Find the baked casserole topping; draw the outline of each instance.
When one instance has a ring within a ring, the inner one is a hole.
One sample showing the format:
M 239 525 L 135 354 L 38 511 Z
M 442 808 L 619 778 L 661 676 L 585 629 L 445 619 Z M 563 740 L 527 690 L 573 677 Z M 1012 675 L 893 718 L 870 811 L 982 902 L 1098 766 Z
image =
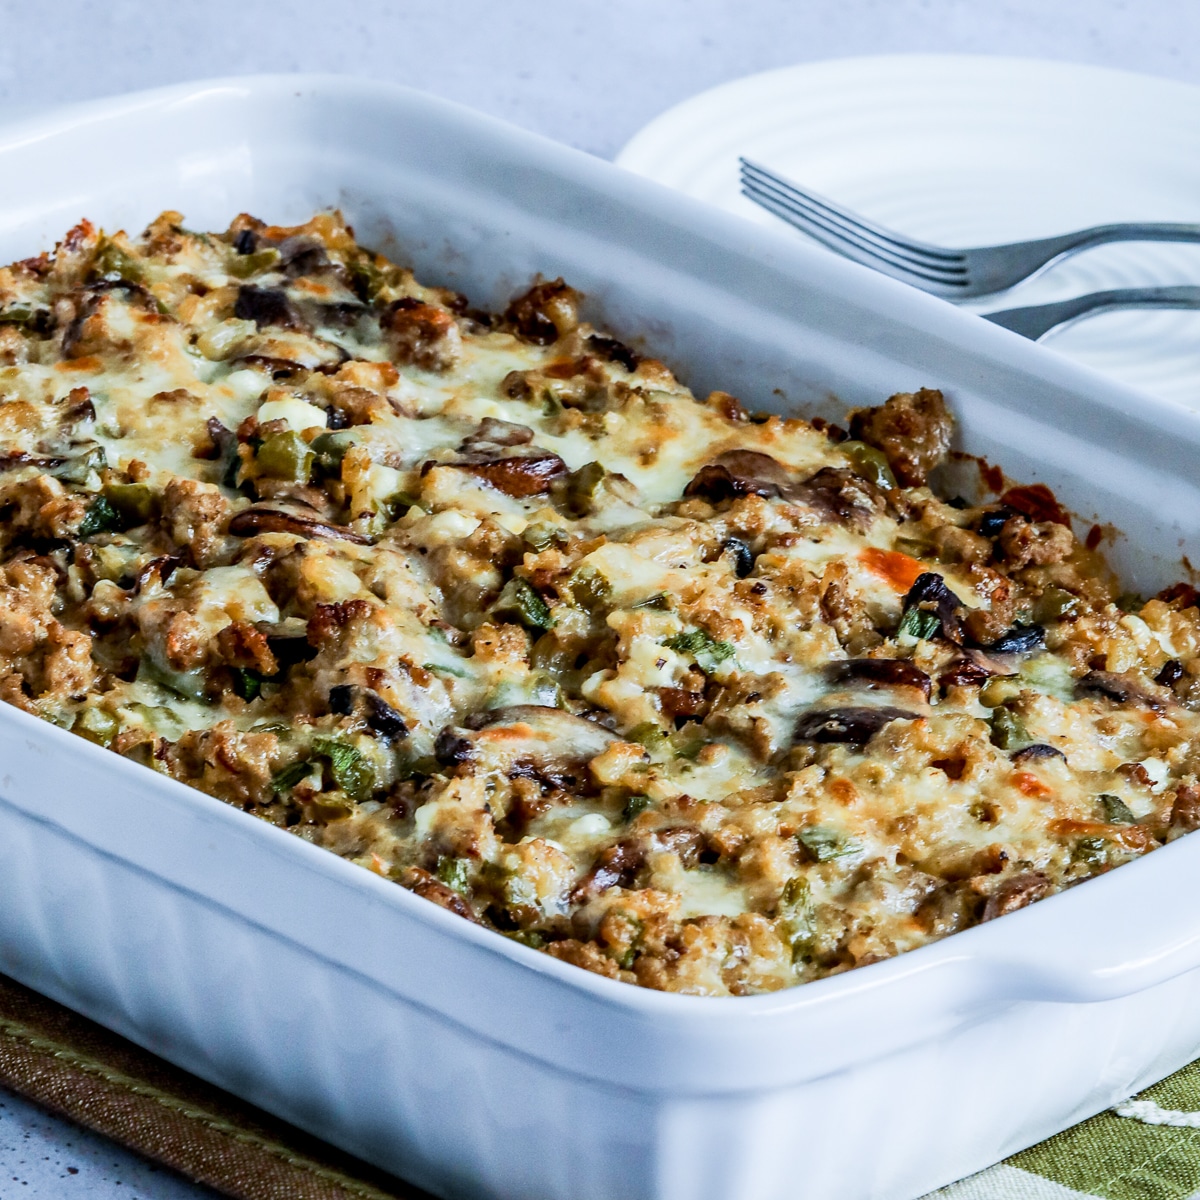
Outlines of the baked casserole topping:
M 54 251 L 0 272 L 0 698 L 332 851 L 467 919 L 599 974 L 654 988 L 710 995 L 766 992 L 873 962 L 1014 910 L 1118 865 L 1200 825 L 1200 612 L 1187 585 L 1146 601 L 1121 595 L 1099 556 L 1079 542 L 1047 489 L 1015 486 L 978 505 L 930 490 L 930 476 L 949 453 L 951 420 L 940 392 L 900 393 L 836 426 L 750 414 L 724 392 L 699 401 L 663 366 L 581 321 L 577 295 L 560 280 L 539 282 L 496 317 L 360 248 L 336 213 L 283 229 L 242 215 L 225 234 L 191 233 L 168 211 L 137 240 L 78 225 Z

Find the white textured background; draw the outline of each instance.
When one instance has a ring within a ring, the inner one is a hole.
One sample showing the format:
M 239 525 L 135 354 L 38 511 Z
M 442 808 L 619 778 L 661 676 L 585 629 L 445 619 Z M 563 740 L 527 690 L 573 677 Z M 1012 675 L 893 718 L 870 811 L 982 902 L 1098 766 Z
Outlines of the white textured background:
M 155 0 L 0 0 L 0 113 L 10 113 L 207 76 L 265 71 L 326 71 L 401 82 L 436 93 L 609 158 L 648 120 L 683 98 L 721 82 L 767 68 L 828 57 L 908 51 L 993 53 L 1063 59 L 1119 67 L 1200 83 L 1200 0 L 447 0 L 441 4 L 414 0 Z M 0 1091 L 0 1200 L 58 1198 L 178 1200 L 213 1196 L 207 1189 L 195 1188 Z

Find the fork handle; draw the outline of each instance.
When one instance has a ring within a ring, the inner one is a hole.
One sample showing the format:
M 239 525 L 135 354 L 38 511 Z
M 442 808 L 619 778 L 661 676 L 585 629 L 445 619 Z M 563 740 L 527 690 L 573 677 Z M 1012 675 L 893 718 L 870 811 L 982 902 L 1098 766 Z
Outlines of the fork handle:
M 1108 243 L 1134 241 L 1179 242 L 1200 242 L 1200 224 L 1184 223 L 1125 222 L 1095 226 L 1043 240 L 1048 249 L 1060 246 L 1059 254 Z
M 1092 293 L 1061 301 L 982 314 L 986 319 L 1036 341 L 1054 328 L 1099 312 L 1130 308 L 1200 309 L 1200 286 L 1172 286 L 1116 289 Z
M 1200 243 L 1200 224 L 1176 223 L 1117 223 L 1096 226 L 1047 238 L 988 247 L 978 253 L 979 259 L 973 266 L 971 295 L 981 295 L 1006 290 L 1067 256 L 1092 247 L 1115 242 L 1143 241 Z

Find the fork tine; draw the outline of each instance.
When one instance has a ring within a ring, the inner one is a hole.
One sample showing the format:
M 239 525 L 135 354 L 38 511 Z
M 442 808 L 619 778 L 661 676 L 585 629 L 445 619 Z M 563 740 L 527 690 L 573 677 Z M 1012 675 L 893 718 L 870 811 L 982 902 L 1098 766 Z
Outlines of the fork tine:
M 818 194 L 807 190 L 757 163 L 743 157 L 739 159 L 743 177 L 754 175 L 762 182 L 801 204 L 817 211 L 832 222 L 850 227 L 861 235 L 868 235 L 898 251 L 943 262 L 962 262 L 964 257 L 961 252 L 923 242 L 874 223 Z
M 843 229 L 830 226 L 803 210 L 797 210 L 773 194 L 745 185 L 742 190 L 748 197 L 829 247 L 862 263 L 901 277 L 940 287 L 954 293 L 968 284 L 965 268 L 932 268 L 922 263 L 914 263 L 871 243 L 865 243 L 848 236 Z
M 966 274 L 967 267 L 966 258 L 933 258 L 919 251 L 912 251 L 896 242 L 876 238 L 868 230 L 854 224 L 843 222 L 829 215 L 827 211 L 805 203 L 793 193 L 781 191 L 754 176 L 746 175 L 743 179 L 743 192 L 751 198 L 769 196 L 801 220 L 815 224 L 831 235 L 878 254 L 897 265 L 909 265 L 913 270 L 933 272 L 937 275 L 961 276 Z
M 814 226 L 825 231 L 826 237 L 836 238 L 838 242 L 853 245 L 863 252 L 868 253 L 901 269 L 910 270 L 925 277 L 933 277 L 956 283 L 966 283 L 967 269 L 966 262 L 940 262 L 910 255 L 827 219 L 824 215 L 799 205 L 791 198 L 752 179 L 744 178 L 742 191 L 750 198 L 765 205 L 768 198 L 772 201 L 771 211 L 784 216 L 782 210 L 791 215 L 792 223 L 804 222 L 806 227 Z

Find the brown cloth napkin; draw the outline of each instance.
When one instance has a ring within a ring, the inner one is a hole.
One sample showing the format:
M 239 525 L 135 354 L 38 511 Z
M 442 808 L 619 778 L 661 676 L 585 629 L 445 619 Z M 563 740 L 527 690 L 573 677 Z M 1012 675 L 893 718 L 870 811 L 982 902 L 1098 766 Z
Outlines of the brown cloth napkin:
M 0 975 L 0 1084 L 218 1192 L 244 1200 L 433 1200 L 428 1194 L 381 1172 L 169 1064 L 111 1032 L 11 980 Z

